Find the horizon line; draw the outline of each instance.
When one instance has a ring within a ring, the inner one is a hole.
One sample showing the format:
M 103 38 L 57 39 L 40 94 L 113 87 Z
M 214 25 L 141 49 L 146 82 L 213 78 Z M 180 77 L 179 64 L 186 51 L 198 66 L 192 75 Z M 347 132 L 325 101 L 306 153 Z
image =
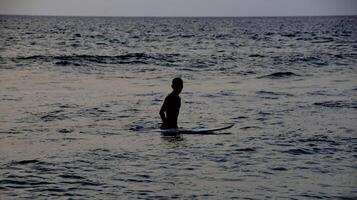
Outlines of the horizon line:
M 175 16 L 150 16 L 130 15 L 123 16 L 117 15 L 107 15 L 109 16 L 101 15 L 53 15 L 27 14 L 0 14 L 0 16 L 19 16 L 40 17 L 99 17 L 106 18 L 104 17 L 113 18 L 117 17 L 120 18 L 244 18 L 265 17 L 267 18 L 272 17 L 270 18 L 279 17 L 356 17 L 357 15 L 344 14 L 338 15 L 286 15 L 259 15 L 233 16 L 183 16 L 179 15 Z

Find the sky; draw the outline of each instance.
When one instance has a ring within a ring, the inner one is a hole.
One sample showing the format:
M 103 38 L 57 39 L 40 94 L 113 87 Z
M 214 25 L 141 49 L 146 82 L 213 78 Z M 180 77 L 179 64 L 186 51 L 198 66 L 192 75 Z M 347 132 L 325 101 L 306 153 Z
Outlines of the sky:
M 58 15 L 81 16 L 304 16 L 327 15 L 357 15 L 357 0 L 0 0 L 0 14 L 31 15 Z

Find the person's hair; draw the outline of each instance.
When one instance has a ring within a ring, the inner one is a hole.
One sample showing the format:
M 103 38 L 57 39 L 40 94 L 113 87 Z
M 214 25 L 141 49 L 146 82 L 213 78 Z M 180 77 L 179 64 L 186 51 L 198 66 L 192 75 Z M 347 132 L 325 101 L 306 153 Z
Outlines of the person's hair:
M 172 81 L 172 85 L 183 85 L 183 82 L 181 78 L 177 77 L 178 78 L 174 78 Z
M 181 78 L 174 78 L 172 81 L 172 89 L 177 92 L 180 93 L 182 91 L 183 87 L 183 82 Z

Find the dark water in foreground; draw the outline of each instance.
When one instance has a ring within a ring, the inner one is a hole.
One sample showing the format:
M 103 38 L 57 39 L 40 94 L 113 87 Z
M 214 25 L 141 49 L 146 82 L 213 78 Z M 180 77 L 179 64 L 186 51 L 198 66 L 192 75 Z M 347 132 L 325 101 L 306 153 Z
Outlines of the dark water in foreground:
M 170 199 L 357 199 L 357 137 L 356 133 L 357 103 L 357 17 L 247 18 L 84 18 L 62 17 L 14 17 L 0 16 L 0 199 Z M 215 127 L 227 122 L 235 122 L 236 126 L 220 135 L 185 135 L 179 138 L 163 137 L 155 131 L 160 121 L 158 114 L 163 98 L 170 90 L 170 80 L 179 75 L 184 81 L 181 112 L 179 120 L 182 127 Z

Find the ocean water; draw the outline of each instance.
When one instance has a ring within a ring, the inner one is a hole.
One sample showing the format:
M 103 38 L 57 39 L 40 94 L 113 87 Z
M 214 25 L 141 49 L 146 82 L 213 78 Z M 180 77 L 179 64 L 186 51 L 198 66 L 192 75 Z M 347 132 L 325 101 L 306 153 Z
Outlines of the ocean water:
M 345 199 L 357 199 L 357 38 L 357 17 L 287 17 L 265 18 L 121 18 L 0 16 L 0 199 Z M 215 127 L 234 122 L 234 127 L 219 134 L 207 135 L 183 135 L 179 137 L 165 137 L 156 131 L 160 124 L 159 110 L 163 100 L 170 91 L 171 79 L 178 76 L 182 77 L 184 84 L 179 126 L 187 128 L 202 127 Z

